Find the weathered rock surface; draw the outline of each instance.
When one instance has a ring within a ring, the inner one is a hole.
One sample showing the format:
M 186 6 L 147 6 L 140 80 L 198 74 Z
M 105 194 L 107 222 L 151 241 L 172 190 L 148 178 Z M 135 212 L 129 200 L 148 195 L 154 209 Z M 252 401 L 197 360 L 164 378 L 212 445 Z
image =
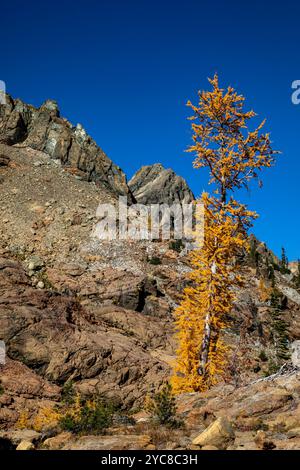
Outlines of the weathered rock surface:
M 17 451 L 27 451 L 34 450 L 34 446 L 32 442 L 23 440 L 25 441 L 21 441 L 19 445 L 16 448 Z
M 179 414 L 184 417 L 185 423 L 195 437 L 192 443 L 200 446 L 213 445 L 219 448 L 226 448 L 232 450 L 258 449 L 265 450 L 276 448 L 281 449 L 296 449 L 299 443 L 300 405 L 300 388 L 299 371 L 296 370 L 268 377 L 238 388 L 227 386 L 218 386 L 207 392 L 190 394 L 184 394 L 178 397 L 178 404 Z M 229 420 L 233 428 L 227 426 Z M 216 442 L 220 439 L 220 443 Z
M 291 287 L 284 285 L 280 285 L 279 283 L 278 287 L 279 289 L 290 301 L 295 303 L 300 306 L 300 296 L 299 292 Z
M 295 340 L 291 345 L 291 349 L 292 353 L 291 358 L 293 366 L 299 368 L 300 370 L 300 340 Z
M 160 164 L 156 164 L 142 167 L 131 179 L 128 184 L 137 202 L 143 204 L 153 204 L 164 203 L 168 204 L 179 203 L 183 203 L 187 204 L 191 202 L 195 199 L 192 192 L 183 178 L 179 176 L 171 169 L 166 169 Z
M 214 451 L 219 450 L 218 448 L 212 445 L 206 445 L 202 447 L 201 450 L 204 451 Z
M 151 441 L 150 437 L 146 435 L 134 435 L 129 435 L 105 436 L 83 436 L 78 439 L 68 443 L 64 446 L 62 450 L 142 450 L 147 448 Z
M 15 427 L 22 413 L 26 411 L 29 417 L 37 413 L 40 408 L 51 405 L 55 405 L 60 398 L 60 390 L 58 386 L 49 382 L 30 369 L 25 364 L 13 360 L 7 357 L 5 365 L 0 366 L 0 382 L 2 393 L 0 397 L 0 429 L 6 430 L 10 429 L 9 433 L 4 435 L 0 434 L 0 438 L 5 438 L 16 445 L 22 440 L 30 440 L 34 438 L 31 430 L 18 430 Z M 0 313 L 1 311 L 1 301 L 0 303 Z M 35 433 L 34 437 L 37 437 Z
M 20 145 L 44 152 L 52 158 L 60 161 L 64 165 L 78 172 L 78 176 L 88 181 L 93 181 L 105 187 L 117 195 L 126 195 L 131 202 L 132 198 L 127 184 L 125 174 L 107 156 L 86 133 L 79 123 L 75 128 L 65 119 L 60 117 L 58 106 L 55 101 L 48 100 L 38 109 L 19 100 L 14 100 L 7 95 L 6 105 L 0 104 L 0 142 L 10 145 L 20 144 Z
M 69 440 L 70 441 L 73 438 L 72 433 L 68 432 L 62 432 L 64 433 L 60 433 L 53 437 L 49 438 L 48 438 L 43 442 L 42 447 L 51 450 L 58 450 L 65 446 Z
M 81 390 L 85 392 L 104 392 L 108 395 L 119 396 L 124 406 L 131 406 L 136 402 L 143 400 L 149 383 L 154 383 L 163 379 L 168 373 L 168 366 L 152 356 L 151 349 L 164 345 L 162 334 L 165 334 L 159 323 L 155 327 L 155 321 L 147 329 L 147 319 L 140 313 L 135 313 L 117 308 L 112 303 L 104 309 L 84 307 L 73 297 L 44 290 L 36 290 L 29 285 L 29 280 L 19 263 L 4 258 L 0 260 L 0 324 L 1 338 L 5 341 L 8 355 L 16 361 L 21 361 L 40 376 L 50 381 L 61 385 L 69 379 L 75 380 Z M 47 387 L 42 380 L 32 373 L 31 379 L 26 381 L 20 374 L 12 375 L 11 368 L 26 368 L 18 362 L 9 362 L 2 370 L 1 381 L 4 390 L 13 390 L 19 394 L 26 394 L 28 398 L 40 394 L 44 397 L 55 398 L 57 391 L 54 385 Z M 111 298 L 123 303 L 125 298 L 123 293 Z M 138 304 L 130 304 L 132 308 Z
M 0 166 L 8 166 L 9 162 L 10 162 L 10 158 L 8 156 L 4 155 L 0 155 Z
M 17 446 L 23 441 L 35 443 L 36 442 L 41 438 L 41 433 L 38 432 L 31 429 L 18 429 L 20 430 L 10 431 L 1 431 L 0 434 L 0 438 L 4 439 L 8 439 L 13 445 Z
M 234 431 L 229 421 L 224 417 L 220 417 L 209 426 L 206 430 L 193 440 L 192 444 L 200 447 L 209 446 L 213 446 L 219 449 L 225 449 L 230 442 L 234 440 Z

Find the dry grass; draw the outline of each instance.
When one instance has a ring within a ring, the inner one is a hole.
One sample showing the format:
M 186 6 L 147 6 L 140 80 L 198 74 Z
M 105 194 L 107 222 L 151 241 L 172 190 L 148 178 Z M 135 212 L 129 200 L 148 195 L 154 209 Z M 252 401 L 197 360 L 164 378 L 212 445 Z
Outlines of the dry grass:
M 175 448 L 180 447 L 180 441 L 185 437 L 189 437 L 189 432 L 184 428 L 175 429 L 169 428 L 165 426 L 156 424 L 154 423 L 149 422 L 145 423 L 139 423 L 132 428 L 133 432 L 136 434 L 142 434 L 149 435 L 151 439 L 151 443 L 158 449 L 164 450 L 171 445 Z

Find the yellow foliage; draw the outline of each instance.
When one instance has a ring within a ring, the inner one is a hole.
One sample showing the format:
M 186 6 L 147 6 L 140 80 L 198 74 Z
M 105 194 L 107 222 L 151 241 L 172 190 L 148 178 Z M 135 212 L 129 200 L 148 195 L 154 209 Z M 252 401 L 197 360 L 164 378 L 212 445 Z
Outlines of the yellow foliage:
M 68 408 L 67 413 L 67 414 L 73 418 L 75 422 L 80 420 L 81 415 L 82 411 L 82 401 L 80 395 L 81 394 L 76 394 L 74 401 L 74 403 Z M 96 405 L 96 402 L 92 400 L 88 400 L 86 404 L 87 405 L 89 409 L 95 409 Z
M 213 213 L 214 201 L 205 194 L 202 197 L 205 209 L 205 233 L 203 246 L 199 249 L 192 252 L 190 256 L 193 269 L 189 275 L 192 285 L 186 288 L 180 305 L 175 312 L 176 337 L 179 345 L 177 352 L 177 362 L 172 382 L 175 392 L 183 392 L 202 391 L 217 383 L 225 369 L 226 361 L 229 351 L 222 338 L 221 333 L 228 324 L 228 315 L 231 311 L 235 296 L 232 289 L 232 285 L 241 285 L 241 278 L 238 274 L 233 260 L 240 250 L 247 247 L 247 239 L 240 231 L 239 223 L 231 213 L 236 204 L 229 203 L 223 211 Z M 201 366 L 201 347 L 205 333 L 205 327 L 209 324 L 210 333 L 207 361 L 204 365 L 205 369 L 200 375 L 199 370 Z M 245 223 L 249 215 L 244 215 Z
M 30 417 L 28 409 L 21 412 L 16 426 L 19 429 L 32 429 L 38 432 L 47 428 L 56 426 L 60 418 L 60 413 L 51 407 L 45 407 L 39 409 L 37 413 L 34 417 Z
M 210 174 L 210 182 L 215 185 L 214 196 L 202 195 L 204 211 L 204 234 L 202 246 L 191 253 L 192 271 L 189 276 L 192 284 L 185 289 L 181 303 L 175 312 L 176 339 L 178 344 L 177 357 L 172 383 L 175 392 L 190 392 L 206 390 L 218 381 L 224 372 L 229 354 L 228 346 L 224 342 L 224 329 L 229 325 L 228 320 L 235 298 L 233 288 L 242 285 L 242 280 L 238 273 L 236 260 L 240 253 L 249 249 L 247 231 L 257 215 L 232 198 L 232 192 L 236 189 L 247 187 L 250 179 L 258 177 L 258 172 L 264 167 L 269 167 L 273 164 L 275 151 L 271 149 L 269 134 L 260 134 L 264 121 L 251 133 L 247 128 L 247 122 L 256 115 L 253 111 L 243 112 L 244 99 L 229 86 L 226 92 L 219 87 L 217 74 L 213 79 L 209 80 L 214 90 L 207 92 L 199 92 L 199 105 L 195 106 L 188 102 L 195 114 L 192 118 L 193 144 L 187 151 L 196 153 L 194 168 L 208 167 Z
M 260 300 L 263 302 L 267 302 L 271 297 L 272 291 L 273 293 L 273 288 L 271 287 L 267 287 L 263 279 L 260 279 L 258 288 L 260 297 Z
M 199 101 L 198 106 L 194 106 L 190 101 L 188 105 L 195 113 L 192 117 L 193 143 L 187 151 L 195 153 L 194 168 L 208 167 L 210 171 L 210 182 L 218 185 L 219 193 L 223 201 L 227 192 L 238 188 L 247 187 L 250 180 L 258 177 L 258 172 L 264 167 L 270 167 L 274 162 L 274 156 L 277 152 L 272 150 L 269 134 L 259 134 L 266 121 L 264 121 L 253 131 L 248 131 L 247 127 L 248 121 L 257 115 L 252 111 L 243 112 L 244 97 L 237 94 L 231 86 L 225 91 L 219 87 L 218 78 L 216 74 L 213 79 L 208 79 L 212 86 L 212 91 L 199 91 Z
M 80 395 L 78 393 L 75 397 L 74 402 L 70 405 L 66 405 L 58 407 L 45 406 L 45 407 L 39 409 L 35 415 L 31 417 L 28 410 L 21 411 L 17 424 L 17 429 L 32 429 L 39 432 L 47 429 L 56 427 L 64 418 L 68 417 L 72 418 L 75 424 L 81 421 L 83 413 L 91 411 L 96 411 L 98 404 L 97 397 L 89 400 L 83 401 Z
M 37 414 L 33 420 L 32 427 L 35 431 L 41 431 L 48 428 L 52 428 L 56 426 L 58 423 L 61 416 L 61 415 L 58 411 L 51 407 L 46 407 L 40 409 Z
M 28 410 L 25 410 L 20 413 L 18 420 L 16 424 L 17 429 L 30 429 L 31 427 L 31 423 Z
M 81 417 L 83 408 L 82 399 L 78 393 L 75 397 L 73 404 L 63 408 L 64 409 L 56 409 L 48 407 L 41 408 L 38 413 L 35 417 L 32 422 L 32 428 L 37 431 L 41 431 L 50 427 L 55 427 L 60 421 L 63 418 L 67 415 L 73 418 L 75 422 L 79 421 Z M 91 410 L 95 410 L 96 406 L 96 400 L 88 400 L 86 403 L 87 408 Z

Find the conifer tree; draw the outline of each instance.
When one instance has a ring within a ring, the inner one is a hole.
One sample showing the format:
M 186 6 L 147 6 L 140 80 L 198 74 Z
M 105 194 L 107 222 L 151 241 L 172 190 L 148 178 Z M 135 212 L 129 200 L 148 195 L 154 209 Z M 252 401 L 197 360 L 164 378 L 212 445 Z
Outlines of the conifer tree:
M 272 337 L 275 349 L 277 366 L 281 366 L 284 361 L 288 360 L 290 356 L 289 347 L 289 340 L 288 329 L 287 324 L 282 315 L 284 308 L 284 303 L 279 292 L 274 288 L 271 295 L 271 304 L 272 310 L 270 311 L 272 320 L 271 325 Z
M 300 261 L 298 258 L 297 267 L 297 271 L 295 277 L 295 286 L 296 288 L 300 288 Z
M 257 250 L 257 242 L 255 238 L 252 238 L 250 241 L 250 246 L 249 257 L 251 264 L 254 268 L 258 268 L 259 264 L 259 254 Z
M 177 361 L 172 381 L 175 392 L 188 392 L 205 390 L 218 381 L 225 369 L 229 351 L 222 337 L 223 330 L 229 325 L 229 318 L 235 298 L 233 287 L 241 285 L 242 280 L 236 268 L 236 258 L 240 251 L 249 248 L 248 244 L 247 231 L 256 215 L 233 198 L 234 191 L 241 188 L 247 188 L 251 179 L 257 178 L 260 170 L 273 164 L 275 153 L 272 149 L 269 134 L 261 133 L 264 121 L 253 131 L 248 131 L 248 123 L 256 114 L 252 111 L 243 111 L 244 97 L 238 94 L 230 86 L 226 91 L 220 88 L 217 75 L 209 80 L 213 90 L 199 92 L 199 101 L 197 107 L 188 101 L 188 105 L 193 111 L 192 121 L 193 143 L 187 151 L 195 153 L 194 168 L 208 168 L 210 176 L 210 183 L 214 185 L 214 195 L 202 194 L 205 215 L 203 245 L 191 253 L 192 271 L 190 275 L 192 284 L 185 289 L 181 303 L 175 312 L 176 337 L 178 342 Z
M 280 269 L 281 273 L 285 274 L 290 272 L 289 267 L 289 262 L 287 257 L 286 252 L 284 247 L 282 247 L 282 251 L 280 265 Z

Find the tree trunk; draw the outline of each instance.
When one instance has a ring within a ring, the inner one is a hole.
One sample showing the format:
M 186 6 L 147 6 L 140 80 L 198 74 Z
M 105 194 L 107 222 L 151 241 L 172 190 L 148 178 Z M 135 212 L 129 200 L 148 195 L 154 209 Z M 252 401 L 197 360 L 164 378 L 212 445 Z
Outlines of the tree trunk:
M 221 200 L 222 204 L 225 204 L 227 199 L 227 194 L 226 189 L 222 184 L 221 191 Z
M 206 372 L 206 367 L 208 362 L 211 338 L 211 306 L 212 304 L 211 299 L 212 295 L 211 288 L 209 285 L 209 292 L 210 290 L 209 299 L 208 310 L 205 318 L 204 325 L 203 339 L 201 344 L 199 357 L 200 363 L 198 370 L 198 375 L 204 376 Z M 210 284 L 211 284 L 213 277 L 216 272 L 216 264 L 213 262 L 211 266 L 211 273 Z
M 198 370 L 198 374 L 202 376 L 205 375 L 206 367 L 208 361 L 208 357 L 210 345 L 211 333 L 211 326 L 210 313 L 208 312 L 205 317 L 204 334 L 200 350 L 200 365 Z

